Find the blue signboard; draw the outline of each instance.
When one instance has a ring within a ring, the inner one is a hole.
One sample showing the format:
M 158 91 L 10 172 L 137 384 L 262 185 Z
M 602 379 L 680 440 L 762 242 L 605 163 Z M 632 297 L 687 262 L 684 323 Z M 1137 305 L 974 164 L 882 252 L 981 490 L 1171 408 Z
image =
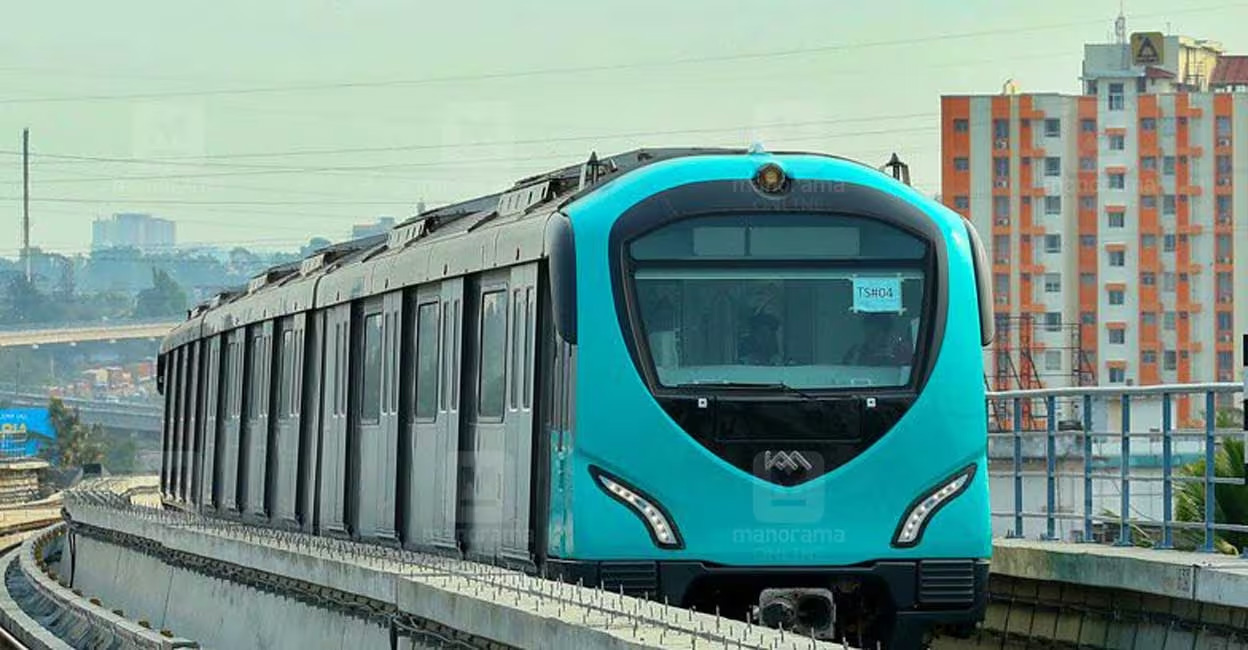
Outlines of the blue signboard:
M 31 457 L 36 456 L 41 445 L 46 444 L 49 439 L 55 439 L 56 433 L 50 422 L 48 408 L 10 408 L 0 410 L 0 458 L 14 458 Z

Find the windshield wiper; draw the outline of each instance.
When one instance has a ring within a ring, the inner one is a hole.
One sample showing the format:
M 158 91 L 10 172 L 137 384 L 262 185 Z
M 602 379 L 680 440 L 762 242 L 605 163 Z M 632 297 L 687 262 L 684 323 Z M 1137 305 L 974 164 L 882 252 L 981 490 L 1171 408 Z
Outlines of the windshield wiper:
M 675 387 L 680 388 L 701 388 L 714 387 L 718 388 L 761 389 L 783 390 L 803 398 L 809 401 L 818 401 L 818 398 L 788 384 L 784 382 L 750 382 L 728 381 L 715 382 L 711 381 L 700 381 L 680 384 Z

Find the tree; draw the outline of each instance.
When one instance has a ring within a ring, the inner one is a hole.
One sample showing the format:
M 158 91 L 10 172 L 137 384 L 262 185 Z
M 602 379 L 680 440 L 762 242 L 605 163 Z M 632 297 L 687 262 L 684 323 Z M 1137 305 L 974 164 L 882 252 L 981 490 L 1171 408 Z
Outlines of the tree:
M 151 318 L 183 315 L 187 307 L 187 295 L 168 273 L 160 269 L 153 268 L 152 273 L 153 286 L 139 292 L 133 314 L 135 318 Z
M 68 409 L 60 399 L 52 398 L 49 404 L 49 419 L 56 432 L 55 444 L 49 447 L 45 447 L 41 453 L 46 459 L 63 467 L 75 467 L 90 463 L 102 463 L 108 452 L 107 440 L 101 427 L 97 424 L 88 426 L 82 422 L 77 411 Z
M 1214 484 L 1214 522 L 1221 524 L 1248 524 L 1248 486 L 1243 485 L 1245 452 L 1243 440 L 1237 436 L 1224 438 L 1221 446 L 1214 454 L 1214 477 L 1238 479 L 1235 484 Z M 1185 522 L 1203 522 L 1205 518 L 1205 485 L 1203 481 L 1183 481 L 1176 489 L 1176 519 Z M 1220 553 L 1237 554 L 1248 546 L 1248 534 L 1215 530 L 1214 547 Z M 1195 548 L 1204 545 L 1204 530 L 1185 529 L 1176 533 L 1176 545 L 1186 548 Z M 1203 459 L 1181 467 L 1178 472 L 1179 476 L 1204 479 L 1206 463 Z M 1234 414 L 1219 412 L 1215 421 L 1231 423 L 1235 418 Z

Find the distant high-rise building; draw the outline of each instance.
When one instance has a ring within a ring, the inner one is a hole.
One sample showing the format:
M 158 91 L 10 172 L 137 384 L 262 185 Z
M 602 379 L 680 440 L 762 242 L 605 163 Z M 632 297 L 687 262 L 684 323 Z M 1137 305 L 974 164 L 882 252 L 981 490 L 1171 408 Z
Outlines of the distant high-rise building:
M 1140 54 L 1120 30 L 1118 43 L 1085 45 L 1081 95 L 1019 93 L 942 97 L 942 202 L 972 221 L 981 234 L 992 266 L 998 338 L 984 365 L 997 389 L 1095 384 L 1121 385 L 1234 380 L 1241 362 L 1237 333 L 1248 327 L 1248 296 L 1235 294 L 1235 278 L 1248 278 L 1248 91 L 1248 57 L 1225 56 L 1217 43 L 1172 35 L 1143 47 L 1153 60 L 1136 66 Z M 1179 404 L 1176 423 L 1195 415 L 1187 403 Z
M 352 239 L 358 239 L 375 235 L 386 233 L 394 227 L 396 222 L 394 218 L 384 216 L 379 218 L 374 224 L 358 224 L 353 227 L 352 232 Z
M 123 247 L 136 248 L 146 253 L 171 251 L 176 245 L 175 222 L 146 214 L 130 213 L 118 213 L 109 218 L 97 219 L 93 225 L 92 250 Z

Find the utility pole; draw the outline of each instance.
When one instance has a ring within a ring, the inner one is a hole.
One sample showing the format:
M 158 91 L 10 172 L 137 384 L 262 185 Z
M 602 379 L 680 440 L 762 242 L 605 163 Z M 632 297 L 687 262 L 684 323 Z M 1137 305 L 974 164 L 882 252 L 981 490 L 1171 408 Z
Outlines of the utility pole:
M 25 276 L 28 283 L 32 282 L 32 263 L 30 253 L 29 187 L 29 128 L 24 128 L 23 133 L 23 241 L 22 255 L 25 266 Z

